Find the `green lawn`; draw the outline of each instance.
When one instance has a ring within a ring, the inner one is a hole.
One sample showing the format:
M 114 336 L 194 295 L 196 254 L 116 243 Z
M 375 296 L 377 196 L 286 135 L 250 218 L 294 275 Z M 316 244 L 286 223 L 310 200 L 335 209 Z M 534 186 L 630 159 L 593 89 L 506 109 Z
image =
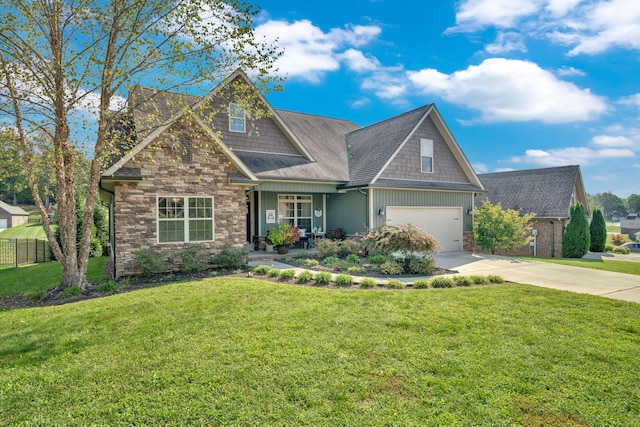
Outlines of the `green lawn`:
M 0 269 L 0 297 L 14 295 L 22 293 L 28 293 L 54 288 L 60 284 L 62 277 L 62 270 L 60 264 L 56 262 L 35 264 L 13 268 Z M 104 272 L 104 265 L 107 259 L 105 256 L 98 258 L 90 258 L 87 273 L 87 279 L 92 282 L 95 281 L 102 281 L 108 279 Z
M 46 236 L 41 223 L 27 223 L 19 226 L 8 228 L 0 232 L 0 238 L 7 239 L 14 238 L 18 238 L 41 239 L 46 240 Z
M 297 425 L 544 426 L 640 426 L 640 305 L 522 285 L 501 285 L 435 290 L 338 290 L 286 285 L 244 278 L 216 278 L 162 286 L 58 307 L 0 311 L 0 425 L 232 425 L 291 426 Z
M 586 268 L 637 275 L 640 275 L 640 263 L 636 262 L 613 260 L 603 260 L 581 259 L 559 258 L 526 257 L 517 257 L 519 258 L 531 260 L 565 265 Z

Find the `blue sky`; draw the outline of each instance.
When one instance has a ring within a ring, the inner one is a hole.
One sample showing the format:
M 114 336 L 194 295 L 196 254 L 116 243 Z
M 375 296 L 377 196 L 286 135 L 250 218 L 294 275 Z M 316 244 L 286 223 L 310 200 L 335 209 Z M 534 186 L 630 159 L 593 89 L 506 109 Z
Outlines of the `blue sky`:
M 429 103 L 436 104 L 455 137 L 478 173 L 573 164 L 580 164 L 588 194 L 610 191 L 622 197 L 640 192 L 640 0 L 461 0 L 456 2 L 371 0 L 310 2 L 269 0 L 259 2 L 262 11 L 256 20 L 256 35 L 277 41 L 285 51 L 278 64 L 282 74 L 288 77 L 282 93 L 268 95 L 269 102 L 279 108 L 352 120 L 361 125 L 367 125 Z

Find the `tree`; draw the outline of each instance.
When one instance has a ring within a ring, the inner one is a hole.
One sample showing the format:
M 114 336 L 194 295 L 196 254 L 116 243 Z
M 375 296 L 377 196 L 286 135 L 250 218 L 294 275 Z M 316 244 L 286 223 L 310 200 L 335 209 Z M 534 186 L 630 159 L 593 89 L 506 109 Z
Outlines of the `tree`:
M 604 193 L 599 193 L 593 196 L 596 203 L 592 206 L 601 208 L 606 219 L 611 220 L 615 217 L 626 216 L 627 212 L 625 205 L 622 199 L 609 191 Z
M 20 148 L 16 143 L 17 138 L 15 134 L 11 129 L 5 128 L 0 128 L 0 165 L 3 165 L 0 169 L 0 188 L 10 196 L 13 204 L 16 205 L 18 202 L 18 194 L 28 187 L 28 180 L 22 164 L 22 156 L 20 152 Z
M 588 252 L 590 245 L 590 233 L 588 220 L 583 205 L 579 203 L 571 206 L 570 211 L 570 221 L 565 230 L 563 237 L 562 256 L 565 258 L 581 258 Z
M 640 195 L 636 194 L 631 194 L 626 200 L 626 204 L 629 213 L 633 213 L 640 214 Z
M 607 236 L 606 222 L 602 213 L 600 209 L 593 209 L 592 215 L 592 219 L 591 223 L 589 227 L 590 233 L 590 246 L 589 250 L 593 252 L 603 252 L 606 244 Z
M 535 216 L 535 212 L 521 215 L 519 211 L 511 209 L 504 210 L 500 203 L 494 205 L 489 200 L 485 200 L 481 206 L 474 213 L 474 234 L 476 242 L 482 249 L 489 250 L 493 254 L 500 250 L 507 251 L 523 246 L 529 243 L 533 237 L 529 236 L 531 231 L 530 222 Z
M 97 2 L 93 0 L 36 0 L 30 1 L 0 0 L 0 113 L 0 119 L 14 128 L 33 196 L 43 220 L 43 226 L 52 249 L 63 268 L 62 286 L 85 286 L 95 202 L 100 176 L 108 159 L 114 153 L 114 138 L 110 137 L 110 130 L 121 115 L 113 114 L 109 108 L 124 111 L 124 94 L 136 84 L 152 85 L 159 90 L 208 87 L 238 68 L 255 73 L 258 87 L 265 91 L 275 86 L 270 76 L 277 53 L 276 48 L 255 40 L 252 19 L 259 11 L 257 7 L 239 0 L 108 0 Z M 39 131 L 49 138 L 54 172 L 60 243 L 55 240 L 40 193 L 35 161 L 35 151 L 30 136 Z M 78 187 L 77 157 L 84 151 L 92 155 L 83 204 L 82 236 L 77 246 L 76 194 Z

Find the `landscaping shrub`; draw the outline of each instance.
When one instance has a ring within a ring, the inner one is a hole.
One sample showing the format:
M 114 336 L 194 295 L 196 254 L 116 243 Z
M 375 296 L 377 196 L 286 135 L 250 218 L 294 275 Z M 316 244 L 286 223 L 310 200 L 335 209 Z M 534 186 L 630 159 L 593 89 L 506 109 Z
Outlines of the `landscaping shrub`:
M 357 264 L 359 264 L 360 260 L 360 258 L 357 254 L 351 253 L 346 257 L 346 261 L 350 263 Z
M 450 288 L 454 287 L 455 283 L 452 278 L 446 277 L 437 277 L 433 279 L 432 279 L 430 283 L 431 287 L 436 288 Z
M 97 289 L 96 287 L 97 291 L 102 293 L 113 292 L 117 290 L 119 285 L 118 284 L 118 283 L 112 280 L 110 281 L 102 282 L 98 284 Z
M 486 277 L 477 275 L 474 275 L 470 276 L 470 278 L 473 282 L 474 284 L 479 285 L 489 284 L 489 279 Z
M 392 279 L 391 281 L 390 279 L 386 285 L 387 288 L 392 289 L 403 289 L 405 288 L 405 284 L 401 281 L 396 279 Z
M 271 269 L 270 269 L 267 274 L 269 278 L 278 278 L 280 275 L 280 270 L 275 268 Z
M 315 247 L 319 252 L 321 257 L 324 258 L 337 255 L 339 247 L 338 242 L 328 239 L 322 239 L 317 243 Z
M 630 253 L 629 249 L 623 246 L 615 246 L 614 248 L 613 246 L 612 252 L 616 254 L 628 254 Z
M 174 255 L 174 259 L 180 264 L 180 271 L 189 274 L 197 273 L 205 270 L 210 265 L 211 255 L 208 248 L 201 244 L 194 244 L 184 250 L 178 252 Z
M 435 267 L 435 259 L 430 256 L 426 256 L 408 255 L 405 259 L 405 268 L 406 272 L 413 274 L 417 274 L 430 275 L 433 271 Z
M 329 256 L 322 261 L 322 264 L 326 266 L 330 266 L 339 265 L 340 263 L 340 259 L 334 256 Z
M 291 269 L 286 269 L 288 270 L 284 270 L 280 271 L 279 279 L 283 281 L 287 281 L 293 279 L 295 276 L 295 270 Z
M 504 279 L 500 276 L 496 275 L 489 275 L 488 277 L 487 275 L 487 280 L 491 283 L 495 284 L 499 284 L 504 283 Z
M 346 231 L 342 228 L 338 227 L 332 229 L 328 231 L 325 235 L 326 238 L 332 240 L 344 240 L 346 236 Z
M 327 272 L 319 272 L 315 275 L 314 280 L 315 284 L 322 285 L 327 285 L 331 283 L 331 273 Z
M 347 272 L 351 274 L 364 274 L 366 271 L 364 267 L 358 266 L 350 266 L 349 268 L 348 266 Z
M 160 273 L 166 270 L 166 266 L 164 256 L 158 252 L 143 249 L 132 252 L 134 256 L 133 261 L 134 266 L 140 275 L 145 276 L 149 276 Z
M 81 292 L 81 288 L 77 286 L 69 286 L 69 287 L 63 289 L 63 297 L 65 298 L 79 295 Z
M 617 233 L 616 234 L 612 234 L 610 238 L 611 242 L 614 246 L 619 246 L 625 243 L 626 239 L 624 235 Z
M 368 278 L 363 278 L 360 283 L 360 287 L 365 288 L 373 288 L 377 286 L 377 284 L 374 279 Z
M 310 258 L 304 260 L 304 266 L 309 267 L 315 267 L 319 265 L 319 261 L 315 259 L 310 259 Z
M 352 285 L 353 283 L 353 278 L 351 275 L 343 274 L 339 274 L 334 280 L 334 282 L 336 286 L 347 287 Z
M 603 215 L 600 209 L 593 209 L 592 214 L 592 219 L 591 223 L 589 227 L 590 233 L 590 251 L 595 252 L 603 252 L 606 242 L 607 236 L 606 223 Z
M 253 273 L 257 275 L 266 275 L 271 271 L 271 267 L 264 265 L 260 265 L 253 268 Z
M 536 215 L 532 213 L 521 214 L 518 210 L 510 209 L 503 209 L 501 203 L 493 205 L 488 199 L 483 202 L 481 206 L 476 208 L 474 212 L 474 237 L 478 246 L 494 254 L 498 251 L 508 251 L 528 244 L 533 238 L 530 234 L 531 229 L 530 222 Z
M 346 258 L 351 255 L 357 256 L 358 252 L 362 249 L 361 248 L 360 244 L 354 241 L 348 240 L 338 242 L 338 250 L 337 255 L 341 258 Z
M 435 238 L 421 229 L 410 224 L 405 224 L 398 226 L 386 226 L 370 231 L 365 237 L 365 246 L 371 252 L 389 255 L 395 252 L 400 252 L 405 256 L 417 252 L 428 254 L 435 252 L 440 246 Z
M 413 287 L 417 289 L 425 289 L 429 287 L 429 281 L 425 279 L 418 279 L 413 283 Z
M 611 252 L 613 250 L 613 246 L 608 244 L 606 244 L 604 248 L 604 251 L 607 252 Z
M 297 279 L 297 282 L 300 283 L 307 283 L 313 280 L 313 273 L 309 271 L 304 271 L 302 272 L 301 272 Z
M 383 274 L 390 275 L 397 275 L 401 274 L 405 271 L 404 270 L 403 266 L 399 263 L 395 261 L 388 261 L 380 265 L 380 269 Z
M 456 286 L 463 287 L 470 286 L 474 283 L 473 282 L 469 277 L 463 276 L 454 276 L 453 279 Z
M 218 255 L 214 259 L 213 263 L 222 268 L 233 270 L 243 268 L 246 264 L 246 259 L 249 252 L 245 246 L 238 246 L 226 245 Z
M 588 252 L 590 245 L 590 238 L 589 225 L 583 205 L 580 202 L 570 207 L 570 221 L 565 230 L 562 240 L 562 256 L 565 258 L 582 258 Z
M 376 255 L 369 256 L 368 259 L 369 262 L 375 264 L 382 264 L 388 261 L 388 257 L 382 254 L 374 254 Z

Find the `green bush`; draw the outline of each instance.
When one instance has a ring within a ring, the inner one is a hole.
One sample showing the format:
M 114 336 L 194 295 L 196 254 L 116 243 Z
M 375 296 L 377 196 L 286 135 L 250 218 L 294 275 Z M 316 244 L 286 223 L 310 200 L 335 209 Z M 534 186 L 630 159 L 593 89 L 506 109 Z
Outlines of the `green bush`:
M 340 260 L 340 259 L 335 256 L 329 256 L 322 261 L 322 264 L 326 266 L 330 266 L 339 265 L 341 261 Z
M 471 275 L 470 278 L 473 282 L 474 284 L 479 285 L 489 284 L 489 280 L 487 277 L 483 276 L 475 275 Z
M 276 278 L 280 277 L 280 270 L 275 268 L 271 269 L 270 269 L 267 274 L 269 278 Z
M 63 289 L 63 297 L 65 298 L 79 295 L 81 292 L 81 288 L 77 286 L 69 286 L 69 287 Z
M 433 271 L 435 267 L 435 260 L 432 256 L 423 257 L 425 256 L 408 255 L 405 259 L 405 264 L 409 273 L 414 274 L 430 275 Z
M 315 284 L 320 285 L 327 285 L 331 283 L 331 279 L 332 277 L 331 273 L 327 272 L 319 272 L 315 275 L 314 280 Z
M 405 224 L 397 226 L 386 225 L 380 228 L 372 230 L 365 236 L 365 244 L 368 250 L 375 253 L 381 253 L 389 255 L 395 252 L 399 252 L 406 256 L 407 255 L 418 252 L 429 254 L 437 250 L 440 246 L 435 238 L 421 229 L 410 224 Z
M 97 291 L 102 293 L 113 292 L 117 290 L 119 286 L 117 282 L 116 282 L 112 280 L 108 281 L 99 283 L 97 287 Z
M 164 256 L 158 252 L 150 251 L 152 250 L 141 249 L 133 252 L 134 257 L 133 262 L 134 266 L 140 275 L 145 276 L 149 276 L 163 272 L 167 269 L 165 262 Z
M 332 240 L 344 240 L 346 236 L 346 232 L 343 228 L 337 227 L 328 231 L 325 235 L 326 238 Z
M 418 279 L 413 283 L 413 287 L 417 289 L 425 289 L 429 287 L 429 281 L 425 279 Z
M 589 225 L 583 205 L 580 202 L 570 207 L 570 221 L 565 230 L 562 240 L 562 256 L 565 258 L 582 258 L 588 252 L 590 245 L 590 236 Z
M 610 252 L 612 251 L 614 246 L 610 245 L 611 244 L 606 244 L 604 248 L 605 253 L 606 252 Z
M 405 271 L 404 270 L 403 266 L 399 263 L 395 261 L 387 261 L 380 265 L 380 269 L 383 274 L 390 275 L 397 275 L 401 274 Z
M 345 274 L 339 274 L 334 280 L 334 282 L 336 286 L 347 287 L 352 285 L 353 283 L 353 278 L 351 275 Z
M 455 283 L 452 278 L 446 277 L 437 277 L 433 279 L 432 279 L 430 283 L 431 287 L 436 288 L 450 288 L 454 287 Z
M 382 264 L 388 261 L 388 257 L 382 254 L 374 254 L 376 255 L 369 256 L 368 259 L 369 262 L 375 264 Z
M 364 267 L 358 266 L 350 266 L 349 268 L 348 266 L 347 272 L 351 274 L 362 274 L 366 271 Z
M 360 262 L 360 257 L 356 254 L 350 253 L 352 254 L 347 255 L 346 260 L 347 262 L 355 264 L 359 264 Z
M 201 244 L 194 244 L 184 250 L 178 252 L 174 255 L 174 259 L 180 264 L 180 271 L 189 274 L 197 273 L 203 271 L 210 266 L 211 256 L 209 249 L 205 246 Z
M 301 272 L 297 279 L 297 282 L 300 283 L 307 283 L 313 280 L 313 273 L 309 271 L 304 271 L 302 272 Z
M 496 275 L 491 275 L 487 276 L 487 278 L 490 283 L 496 284 L 500 284 L 504 283 L 504 279 L 500 276 Z
M 377 285 L 376 281 L 370 278 L 365 278 L 361 280 L 359 285 L 363 288 L 373 288 L 377 286 Z
M 309 267 L 315 267 L 319 265 L 319 261 L 315 259 L 305 259 L 304 262 L 304 266 Z
M 271 268 L 271 267 L 264 265 L 260 265 L 253 268 L 253 273 L 257 275 L 266 275 L 270 272 Z
M 629 254 L 630 252 L 631 251 L 627 248 L 623 246 L 615 246 L 614 248 L 613 246 L 612 252 L 615 254 Z
M 354 241 L 349 240 L 345 240 L 338 243 L 338 250 L 337 255 L 341 258 L 346 258 L 352 255 L 357 257 L 357 253 L 359 252 L 361 248 L 360 244 Z M 359 262 L 359 258 L 355 261 L 349 261 L 352 262 Z
M 390 289 L 403 289 L 405 288 L 405 284 L 401 281 L 396 279 L 392 279 L 387 282 L 386 287 Z
M 324 258 L 337 255 L 339 247 L 338 242 L 328 239 L 322 239 L 317 243 L 315 247 L 319 252 L 321 257 Z
M 603 252 L 606 242 L 607 236 L 606 223 L 603 215 L 600 209 L 593 209 L 592 214 L 592 219 L 591 223 L 589 227 L 590 233 L 590 251 L 595 252 Z
M 280 280 L 285 281 L 293 279 L 295 276 L 295 270 L 291 269 L 286 269 L 288 270 L 283 270 L 281 271 L 279 276 Z
M 463 287 L 470 286 L 474 283 L 473 282 L 469 277 L 463 276 L 454 276 L 453 279 L 456 286 Z
M 219 254 L 214 257 L 213 263 L 221 268 L 233 270 L 240 269 L 246 265 L 246 261 L 249 250 L 244 246 L 238 246 L 226 245 Z

